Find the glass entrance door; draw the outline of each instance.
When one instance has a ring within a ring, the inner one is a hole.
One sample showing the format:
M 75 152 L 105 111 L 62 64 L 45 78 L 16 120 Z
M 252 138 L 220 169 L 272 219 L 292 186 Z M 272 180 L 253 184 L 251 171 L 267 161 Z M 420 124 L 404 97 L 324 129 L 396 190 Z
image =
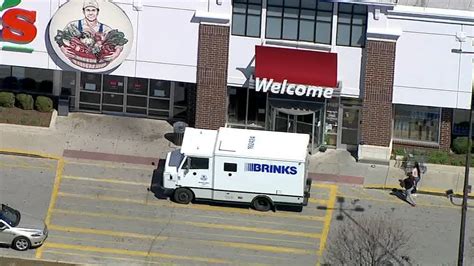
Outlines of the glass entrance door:
M 340 144 L 338 147 L 349 150 L 356 150 L 358 146 L 359 142 L 359 125 L 360 119 L 359 121 L 360 107 L 343 107 L 341 115 L 342 115 L 342 124 L 341 131 Z
M 322 131 L 321 122 L 321 110 L 314 111 L 288 112 L 283 111 L 280 109 L 271 107 L 271 115 L 272 117 L 270 125 L 270 129 L 274 131 L 294 133 L 298 133 L 307 134 L 310 136 L 310 141 L 309 146 L 311 154 L 320 146 L 321 142 Z

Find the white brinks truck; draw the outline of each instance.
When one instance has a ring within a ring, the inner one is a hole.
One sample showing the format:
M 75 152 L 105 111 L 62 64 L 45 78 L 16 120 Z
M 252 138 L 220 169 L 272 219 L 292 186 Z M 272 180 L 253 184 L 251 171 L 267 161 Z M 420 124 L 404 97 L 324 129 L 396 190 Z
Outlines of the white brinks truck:
M 280 205 L 294 206 L 299 212 L 307 203 L 310 195 L 311 181 L 308 177 L 308 151 L 309 135 L 305 134 L 287 133 L 267 131 L 224 128 L 217 130 L 206 130 L 186 127 L 182 147 L 167 154 L 163 175 L 158 184 L 160 193 L 167 197 L 171 197 L 176 203 L 187 204 L 195 199 L 249 204 L 258 211 L 268 211 Z

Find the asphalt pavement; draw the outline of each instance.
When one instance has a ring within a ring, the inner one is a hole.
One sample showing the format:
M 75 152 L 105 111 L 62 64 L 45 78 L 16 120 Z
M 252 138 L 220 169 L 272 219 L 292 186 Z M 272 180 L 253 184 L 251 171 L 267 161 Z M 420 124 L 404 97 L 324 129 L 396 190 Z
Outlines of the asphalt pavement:
M 6 248 L 0 248 L 1 255 L 46 259 L 50 261 L 107 265 L 118 265 L 183 264 L 190 265 L 229 264 L 250 264 L 254 263 L 280 265 L 295 263 L 299 265 L 313 265 L 321 260 L 329 232 L 337 190 L 337 185 L 320 183 L 312 185 L 313 195 L 308 206 L 301 213 L 282 209 L 272 212 L 263 213 L 252 210 L 247 206 L 219 205 L 202 202 L 185 205 L 180 205 L 165 199 L 159 199 L 149 190 L 153 166 L 67 159 L 62 162 L 61 176 L 55 174 L 56 165 L 53 161 L 10 155 L 2 155 L 2 172 L 8 173 L 0 177 L 2 183 L 23 176 L 22 185 L 28 187 L 36 183 L 37 172 L 47 173 L 49 188 L 40 185 L 36 191 L 50 197 L 36 198 L 38 194 L 16 196 L 14 186 L 7 186 L 12 192 L 8 202 L 22 212 L 34 212 L 39 217 L 46 217 L 50 235 L 43 247 L 25 252 L 19 252 Z

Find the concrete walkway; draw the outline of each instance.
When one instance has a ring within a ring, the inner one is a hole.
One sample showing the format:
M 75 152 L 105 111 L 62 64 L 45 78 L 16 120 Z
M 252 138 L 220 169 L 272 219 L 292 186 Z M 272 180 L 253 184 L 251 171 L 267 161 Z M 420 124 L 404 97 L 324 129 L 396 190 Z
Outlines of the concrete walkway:
M 70 113 L 68 117 L 56 117 L 50 128 L 29 127 L 5 124 L 0 124 L 0 152 L 45 154 L 82 159 L 111 161 L 140 164 L 149 164 L 165 157 L 166 153 L 178 147 L 172 142 L 173 130 L 172 126 L 166 121 L 105 115 L 78 113 Z M 382 189 L 400 188 L 398 180 L 404 178 L 404 171 L 392 161 L 389 166 L 365 164 L 356 162 L 355 158 L 347 151 L 329 149 L 323 153 L 318 153 L 311 156 L 309 170 L 311 179 L 318 181 L 362 185 L 367 188 Z M 428 164 L 428 170 L 423 176 L 418 188 L 419 193 L 427 193 L 444 195 L 446 190 L 453 189 L 456 194 L 462 194 L 464 175 L 464 167 L 436 165 Z

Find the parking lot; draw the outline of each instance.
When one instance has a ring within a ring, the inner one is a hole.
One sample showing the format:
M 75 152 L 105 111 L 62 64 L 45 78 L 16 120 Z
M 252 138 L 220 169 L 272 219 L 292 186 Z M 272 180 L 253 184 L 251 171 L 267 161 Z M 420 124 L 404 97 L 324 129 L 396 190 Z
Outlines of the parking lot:
M 190 264 L 248 264 L 252 263 L 286 265 L 290 263 L 298 265 L 313 265 L 317 263 L 326 241 L 337 191 L 337 186 L 325 184 L 313 184 L 311 203 L 300 213 L 288 211 L 282 211 L 263 213 L 237 206 L 211 205 L 207 203 L 198 203 L 187 205 L 180 205 L 164 199 L 158 199 L 146 189 L 150 186 L 153 167 L 85 161 L 65 161 L 56 192 L 53 188 L 55 173 L 55 165 L 53 161 L 10 156 L 2 158 L 2 169 L 8 169 L 9 175 L 2 176 L 2 180 L 21 172 L 25 179 L 25 184 L 36 178 L 35 171 L 27 171 L 24 165 L 34 166 L 48 174 L 48 185 L 41 186 L 42 194 L 52 195 L 53 207 L 48 210 L 48 206 L 33 198 L 27 198 L 29 204 L 42 204 L 43 217 L 49 216 L 49 237 L 44 247 L 27 253 L 40 258 L 79 263 L 120 264 L 161 264 L 165 263 Z M 25 255 L 12 250 L 0 249 L 0 252 L 23 256 Z M 2 182 L 2 188 L 11 191 L 15 188 L 8 183 L 5 188 Z M 17 205 L 21 212 L 22 205 Z

